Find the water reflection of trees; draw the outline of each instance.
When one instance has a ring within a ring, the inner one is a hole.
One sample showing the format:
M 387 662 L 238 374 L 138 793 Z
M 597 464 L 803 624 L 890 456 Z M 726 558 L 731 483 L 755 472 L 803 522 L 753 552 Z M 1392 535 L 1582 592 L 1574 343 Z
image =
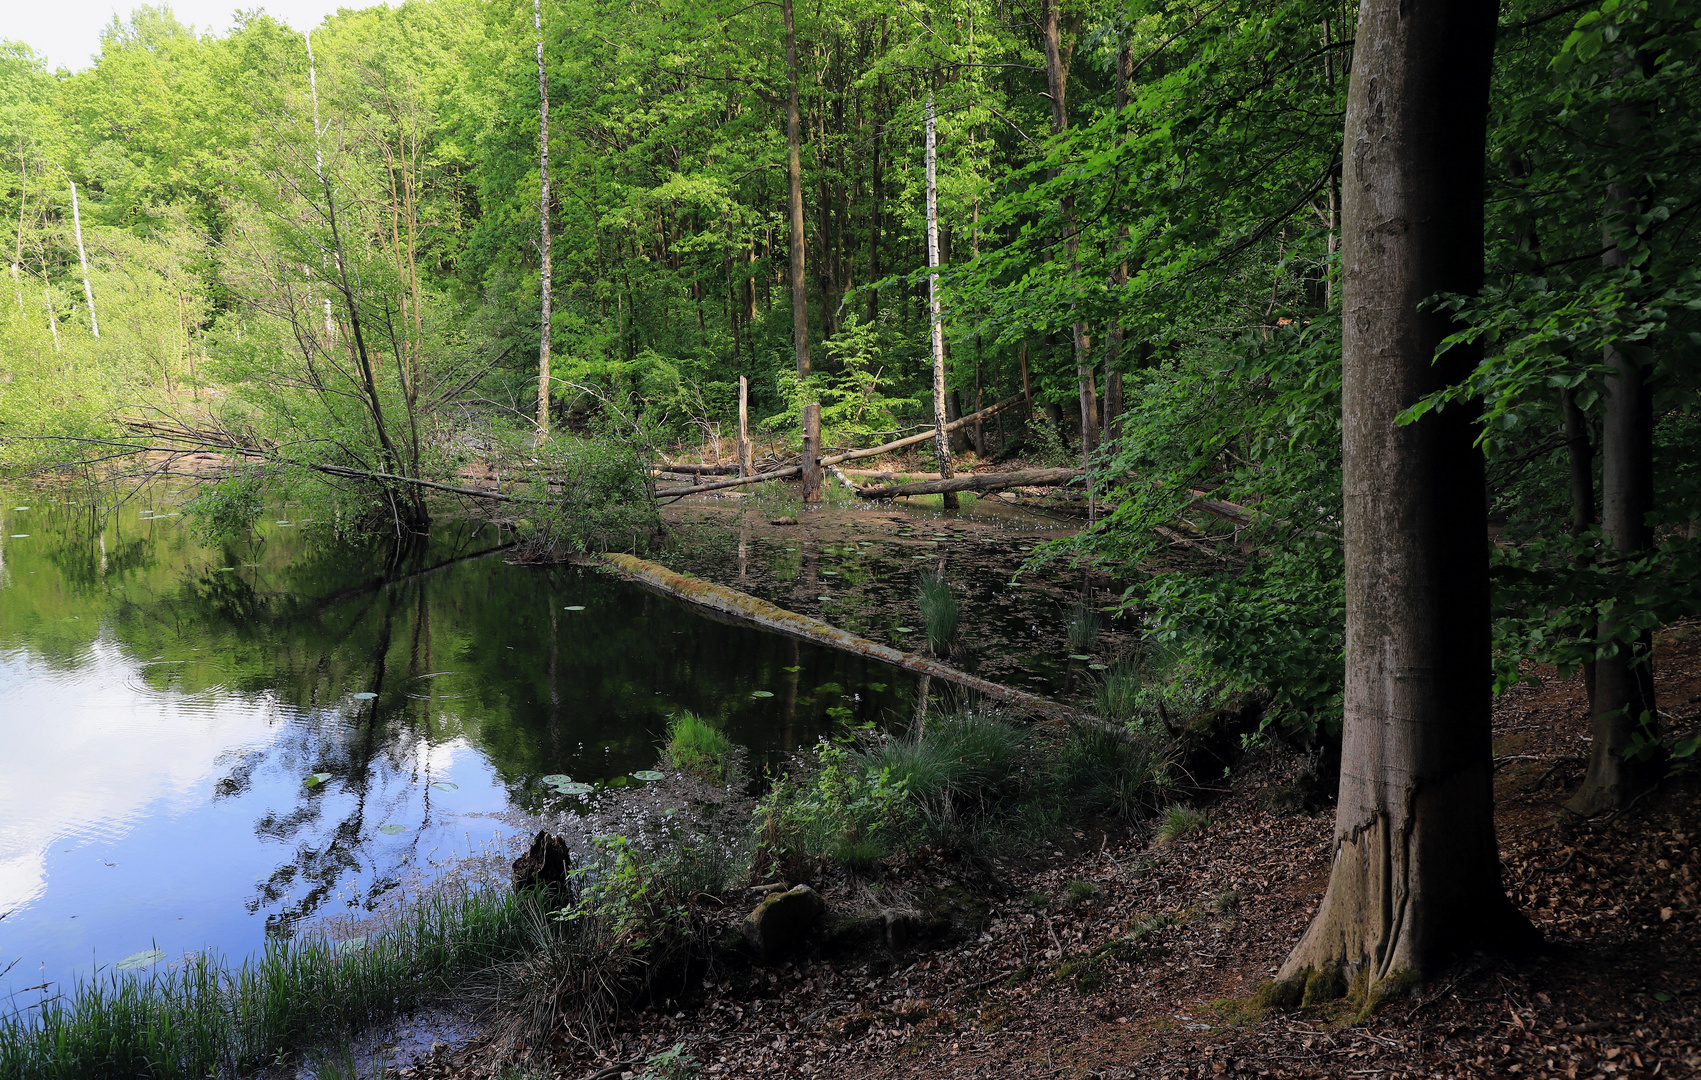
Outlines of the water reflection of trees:
M 75 583 L 111 640 L 141 664 L 156 656 L 193 662 L 140 667 L 149 689 L 182 694 L 235 691 L 275 709 L 276 736 L 264 748 L 230 754 L 213 786 L 214 799 L 253 797 L 262 776 L 287 780 L 263 789 L 289 792 L 288 801 L 257 816 L 255 840 L 283 850 L 247 903 L 280 932 L 325 909 L 353 882 L 363 883 L 359 901 L 370 906 L 401 879 L 420 839 L 436 820 L 428 771 L 432 749 L 462 738 L 485 755 L 515 806 L 545 808 L 537 777 L 554 772 L 594 781 L 654 766 L 669 713 L 685 708 L 716 720 L 761 761 L 819 737 L 837 715 L 862 720 L 901 710 L 893 691 L 870 692 L 865 683 L 900 684 L 891 672 L 870 673 L 866 661 L 690 614 L 673 602 L 574 567 L 518 567 L 505 562 L 490 531 L 444 529 L 408 547 L 348 544 L 309 530 L 271 532 L 211 551 L 196 546 L 176 522 L 127 536 L 116 522 L 101 522 L 98 535 L 68 515 L 54 530 L 55 576 Z M 371 841 L 387 819 L 410 825 L 413 844 Z M 333 779 L 309 788 L 298 779 L 320 773 Z M 105 576 L 98 565 L 99 538 L 106 544 Z

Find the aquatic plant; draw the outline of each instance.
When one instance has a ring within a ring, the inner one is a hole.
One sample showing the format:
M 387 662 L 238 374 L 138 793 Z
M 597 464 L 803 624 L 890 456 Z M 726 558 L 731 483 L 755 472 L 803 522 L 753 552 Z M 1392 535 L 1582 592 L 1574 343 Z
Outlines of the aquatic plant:
M 108 970 L 26 1008 L 0 1016 L 0 1080 L 69 1080 L 113 1077 L 184 1080 L 241 1075 L 412 1006 L 453 978 L 513 954 L 521 944 L 521 902 L 505 891 L 466 890 L 442 893 L 409 907 L 380 932 L 345 943 L 314 935 L 269 942 L 263 951 L 233 967 L 209 952 L 187 957 L 181 967 L 144 974 Z
M 1071 606 L 1066 624 L 1066 631 L 1069 644 L 1073 652 L 1079 654 L 1088 653 L 1096 643 L 1099 633 L 1099 614 L 1089 601 L 1083 599 L 1076 602 Z
M 918 601 L 931 651 L 941 657 L 949 655 L 958 635 L 960 613 L 958 602 L 943 571 L 928 571 L 921 574 L 918 592 Z
M 702 718 L 689 711 L 682 711 L 671 718 L 668 730 L 668 756 L 676 768 L 718 782 L 725 780 L 729 758 L 733 750 L 733 743 L 723 732 Z

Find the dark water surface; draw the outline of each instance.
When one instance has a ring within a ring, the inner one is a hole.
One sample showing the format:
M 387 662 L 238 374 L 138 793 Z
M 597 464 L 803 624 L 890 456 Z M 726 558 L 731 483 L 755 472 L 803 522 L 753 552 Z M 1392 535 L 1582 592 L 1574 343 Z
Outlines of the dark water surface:
M 253 539 L 212 549 L 196 543 L 165 490 L 104 513 L 61 491 L 13 489 L 0 507 L 0 1009 L 12 993 L 75 979 L 157 946 L 170 959 L 208 946 L 235 958 L 313 918 L 356 912 L 428 880 L 441 866 L 508 846 L 513 810 L 552 811 L 572 801 L 539 783 L 549 773 L 616 785 L 657 764 L 668 714 L 684 708 L 715 719 L 757 762 L 814 741 L 834 723 L 902 716 L 914 683 L 901 671 L 706 617 L 631 586 L 575 568 L 510 565 L 495 528 L 445 528 L 414 552 L 345 545 L 277 510 Z

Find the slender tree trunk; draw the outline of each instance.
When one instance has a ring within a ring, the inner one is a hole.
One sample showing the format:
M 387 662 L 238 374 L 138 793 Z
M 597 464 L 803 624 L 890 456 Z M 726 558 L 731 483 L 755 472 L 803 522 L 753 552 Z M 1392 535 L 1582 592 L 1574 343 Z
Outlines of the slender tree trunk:
M 86 302 L 90 316 L 92 334 L 97 340 L 100 336 L 88 268 L 87 257 L 80 225 L 80 213 L 77 186 L 67 177 L 71 195 L 75 238 L 77 243 Z
M 937 210 L 936 134 L 933 96 L 930 91 L 926 101 L 925 124 L 926 221 L 927 260 L 930 271 L 928 283 L 931 346 L 933 365 L 932 374 L 936 456 L 940 478 L 947 479 L 953 476 L 950 458 L 945 377 L 945 360 L 941 308 L 938 290 L 939 242 Z M 960 501 L 955 491 L 942 494 L 944 509 L 957 509 Z
M 1122 359 L 1124 334 L 1120 318 L 1113 318 L 1107 333 L 1104 413 L 1106 437 L 1113 441 L 1119 439 L 1121 434 L 1120 416 L 1124 407 Z M 1115 109 L 1118 120 L 1127 105 L 1128 83 L 1132 69 L 1132 45 L 1124 43 L 1117 60 Z M 1113 273 L 1113 290 L 1119 299 L 1129 280 L 1129 265 L 1126 254 Z M 1126 248 L 1130 237 L 1129 228 L 1124 224 L 1118 228 L 1119 245 Z
M 1620 641 L 1596 657 L 1592 701 L 1592 746 L 1585 779 L 1566 809 L 1587 817 L 1621 807 L 1658 781 L 1663 770 L 1657 744 L 1658 728 L 1653 682 L 1652 631 L 1644 631 L 1629 642 Z M 1648 518 L 1654 509 L 1653 470 L 1653 398 L 1646 372 L 1639 363 L 1609 344 L 1602 352 L 1608 373 L 1602 430 L 1602 525 L 1614 559 L 1633 560 L 1655 546 Z M 1630 255 L 1618 242 L 1630 233 L 1644 193 L 1627 182 L 1610 183 L 1603 233 L 1603 263 L 1611 269 L 1626 266 Z M 1645 120 L 1645 104 L 1621 99 L 1612 106 L 1611 121 L 1622 143 L 1628 148 Z M 1602 618 L 1596 632 L 1600 641 L 1610 642 L 1619 632 L 1616 614 Z M 1620 70 L 1620 86 L 1629 89 L 1630 64 Z M 1635 756 L 1628 756 L 1640 740 L 1648 744 Z
M 1484 153 L 1496 10 L 1478 0 L 1363 0 L 1346 119 L 1344 205 L 1343 467 L 1346 580 L 1346 673 L 1343 760 L 1330 882 L 1319 912 L 1281 970 L 1273 995 L 1279 1003 L 1336 996 L 1358 979 L 1370 1001 L 1470 947 L 1509 948 L 1534 936 L 1502 891 L 1493 816 L 1490 732 L 1490 625 L 1484 468 L 1467 407 L 1433 412 L 1407 427 L 1394 422 L 1406 406 L 1468 374 L 1478 359 L 1455 348 L 1438 364 L 1434 349 L 1451 328 L 1445 314 L 1419 309 L 1436 292 L 1474 293 L 1482 286 Z
M 884 198 L 883 151 L 885 128 L 885 83 L 883 76 L 876 81 L 872 146 L 869 257 L 867 304 L 867 318 L 870 325 L 877 321 L 878 313 L 878 291 L 871 286 L 879 280 L 881 269 L 880 255 L 882 212 Z
M 1594 485 L 1594 455 L 1586 419 L 1576 401 L 1574 389 L 1561 389 L 1560 406 L 1567 449 L 1569 488 L 1572 506 L 1571 533 L 1575 536 L 1585 535 L 1598 521 Z M 1592 707 L 1595 697 L 1595 662 L 1589 659 L 1582 667 L 1587 695 Z M 1575 558 L 1575 564 L 1580 570 L 1593 561 L 1589 553 L 1580 551 Z
M 1067 67 L 1062 53 L 1058 0 L 1045 0 L 1042 16 L 1042 33 L 1047 72 L 1048 94 L 1051 106 L 1053 136 L 1061 136 L 1068 127 L 1066 103 Z M 1090 340 L 1085 322 L 1077 318 L 1072 325 L 1071 339 L 1076 365 L 1080 408 L 1081 450 L 1084 464 L 1088 464 L 1097 443 L 1096 382 L 1090 355 Z M 1072 277 L 1078 274 L 1078 245 L 1072 200 L 1064 198 L 1060 205 L 1066 234 L 1065 245 Z
M 540 135 L 539 146 L 540 176 L 541 331 L 539 348 L 537 425 L 539 441 L 548 436 L 551 371 L 552 263 L 552 247 L 550 211 L 549 138 L 549 103 L 540 0 L 534 0 L 534 26 L 537 34 L 536 57 L 538 74 Z
M 802 193 L 800 132 L 799 71 L 794 17 L 793 0 L 781 0 L 785 33 L 788 88 L 786 111 L 788 150 L 788 182 L 790 238 L 790 266 L 789 279 L 793 308 L 794 352 L 798 377 L 807 377 L 811 371 L 805 251 L 804 210 Z

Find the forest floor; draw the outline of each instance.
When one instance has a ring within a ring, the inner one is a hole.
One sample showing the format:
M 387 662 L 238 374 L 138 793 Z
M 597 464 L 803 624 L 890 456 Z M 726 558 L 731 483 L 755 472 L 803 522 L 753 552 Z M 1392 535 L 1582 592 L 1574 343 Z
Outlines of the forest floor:
M 1277 968 L 1308 922 L 1327 881 L 1332 817 L 1271 812 L 1266 793 L 1287 784 L 1297 763 L 1273 751 L 1247 761 L 1199 834 L 1164 845 L 1095 829 L 1036 859 L 999 862 L 979 937 L 934 950 L 879 957 L 805 957 L 778 967 L 719 972 L 697 1001 L 629 1014 L 610 1045 L 532 1060 L 520 1075 L 576 1078 L 639 1076 L 648 1057 L 677 1044 L 711 1077 L 1353 1077 L 1701 1077 L 1701 784 L 1694 775 L 1675 778 L 1611 820 L 1568 822 L 1559 808 L 1581 776 L 1589 729 L 1581 684 L 1547 675 L 1500 697 L 1494 710 L 1498 825 L 1507 890 L 1549 943 L 1539 955 L 1520 959 L 1475 955 L 1361 1023 L 1342 1005 L 1263 1015 L 1246 1000 Z M 1673 730 L 1693 730 L 1701 710 L 1701 624 L 1663 633 L 1657 644 L 1658 691 Z M 495 1071 L 477 1041 L 435 1053 L 399 1071 L 405 1077 L 473 1077 Z M 891 871 L 892 884 L 947 884 L 959 869 L 933 854 Z

